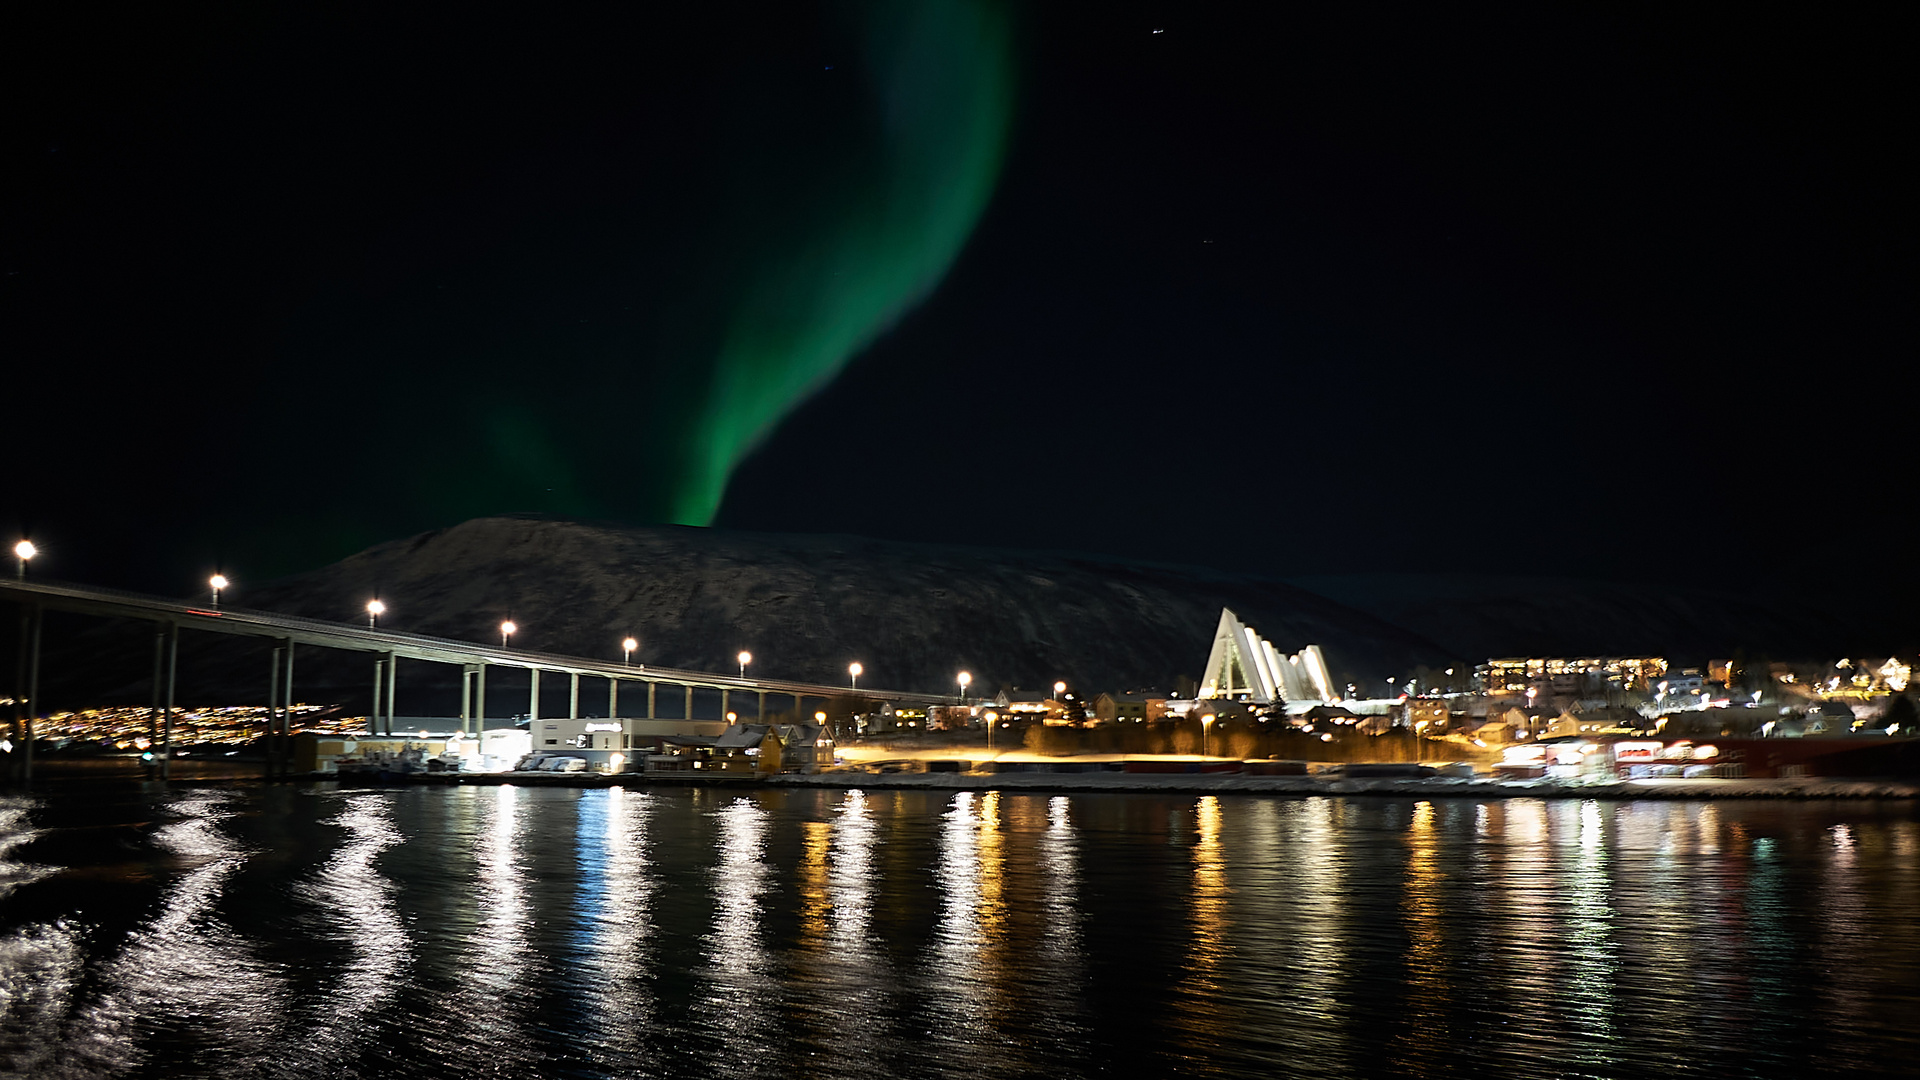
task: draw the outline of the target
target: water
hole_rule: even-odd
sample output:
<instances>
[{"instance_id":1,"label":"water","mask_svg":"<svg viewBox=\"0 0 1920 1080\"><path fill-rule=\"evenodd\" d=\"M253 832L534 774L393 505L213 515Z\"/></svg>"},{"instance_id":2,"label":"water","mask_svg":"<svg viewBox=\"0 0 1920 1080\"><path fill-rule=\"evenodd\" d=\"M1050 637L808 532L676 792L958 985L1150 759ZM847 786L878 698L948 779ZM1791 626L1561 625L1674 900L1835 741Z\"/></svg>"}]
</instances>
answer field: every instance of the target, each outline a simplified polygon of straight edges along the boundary
<instances>
[{"instance_id":1,"label":"water","mask_svg":"<svg viewBox=\"0 0 1920 1080\"><path fill-rule=\"evenodd\" d=\"M495 787L366 790L248 785L189 787L93 782L0 801L0 1075L44 1077L749 1077L1406 1076L1515 1077L1912 1075L1920 1041L1920 823L1911 804L1408 800L674 789L652 792Z\"/></svg>"}]
</instances>

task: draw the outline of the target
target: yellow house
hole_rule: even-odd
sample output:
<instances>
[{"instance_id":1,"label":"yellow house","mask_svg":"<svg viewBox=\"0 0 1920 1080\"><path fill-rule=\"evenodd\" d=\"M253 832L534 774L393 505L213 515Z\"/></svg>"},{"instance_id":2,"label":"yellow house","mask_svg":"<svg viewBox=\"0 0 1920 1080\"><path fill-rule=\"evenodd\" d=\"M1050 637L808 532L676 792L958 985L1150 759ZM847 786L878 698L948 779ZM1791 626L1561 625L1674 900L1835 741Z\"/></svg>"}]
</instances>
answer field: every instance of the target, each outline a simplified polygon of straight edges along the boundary
<instances>
[{"instance_id":1,"label":"yellow house","mask_svg":"<svg viewBox=\"0 0 1920 1080\"><path fill-rule=\"evenodd\" d=\"M724 774L748 774L763 775L780 770L784 747L776 726L763 724L733 724L714 743L711 767Z\"/></svg>"}]
</instances>

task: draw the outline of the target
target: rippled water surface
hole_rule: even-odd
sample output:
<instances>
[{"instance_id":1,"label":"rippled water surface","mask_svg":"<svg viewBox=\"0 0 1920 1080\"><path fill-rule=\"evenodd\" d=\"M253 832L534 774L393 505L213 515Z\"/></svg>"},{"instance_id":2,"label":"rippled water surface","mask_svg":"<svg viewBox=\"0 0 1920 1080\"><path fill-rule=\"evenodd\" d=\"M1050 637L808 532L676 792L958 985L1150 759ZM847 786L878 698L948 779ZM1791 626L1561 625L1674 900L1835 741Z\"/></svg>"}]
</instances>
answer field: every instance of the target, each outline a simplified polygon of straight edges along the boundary
<instances>
[{"instance_id":1,"label":"rippled water surface","mask_svg":"<svg viewBox=\"0 0 1920 1080\"><path fill-rule=\"evenodd\" d=\"M92 783L0 800L0 1075L44 1077L1207 1076L1914 1076L1920 1043L1920 823L1911 804L1406 800L896 792L418 788L387 791Z\"/></svg>"}]
</instances>

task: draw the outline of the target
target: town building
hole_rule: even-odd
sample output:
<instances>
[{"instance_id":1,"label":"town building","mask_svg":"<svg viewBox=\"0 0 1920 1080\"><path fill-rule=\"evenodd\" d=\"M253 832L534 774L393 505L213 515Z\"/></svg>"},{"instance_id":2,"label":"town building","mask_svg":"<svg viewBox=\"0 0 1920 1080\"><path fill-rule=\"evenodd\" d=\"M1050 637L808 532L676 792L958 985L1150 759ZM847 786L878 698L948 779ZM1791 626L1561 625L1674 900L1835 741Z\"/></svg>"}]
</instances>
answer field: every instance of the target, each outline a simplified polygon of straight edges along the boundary
<instances>
[{"instance_id":1,"label":"town building","mask_svg":"<svg viewBox=\"0 0 1920 1080\"><path fill-rule=\"evenodd\" d=\"M1165 693L1150 691L1125 691L1121 692L1104 692L1096 696L1093 703L1093 717L1103 724L1126 723L1150 723L1166 718L1168 697Z\"/></svg>"},{"instance_id":2,"label":"town building","mask_svg":"<svg viewBox=\"0 0 1920 1080\"><path fill-rule=\"evenodd\" d=\"M1518 658L1492 658L1475 669L1475 686L1489 695L1524 694L1531 690L1565 696L1576 696L1610 687L1618 690L1644 692L1654 689L1661 680L1668 677L1668 662L1662 657L1522 657Z\"/></svg>"}]
</instances>

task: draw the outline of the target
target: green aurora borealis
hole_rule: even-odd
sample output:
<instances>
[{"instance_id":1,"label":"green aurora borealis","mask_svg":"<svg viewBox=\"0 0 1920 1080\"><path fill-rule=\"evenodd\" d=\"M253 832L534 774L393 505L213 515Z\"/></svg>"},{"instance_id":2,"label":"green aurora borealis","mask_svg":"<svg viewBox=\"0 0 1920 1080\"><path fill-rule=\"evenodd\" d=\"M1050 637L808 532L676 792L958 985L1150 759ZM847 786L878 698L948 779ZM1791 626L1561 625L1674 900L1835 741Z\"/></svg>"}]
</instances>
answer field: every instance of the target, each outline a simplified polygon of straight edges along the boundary
<instances>
[{"instance_id":1,"label":"green aurora borealis","mask_svg":"<svg viewBox=\"0 0 1920 1080\"><path fill-rule=\"evenodd\" d=\"M720 506L733 470L794 407L834 378L854 356L936 287L971 234L995 187L1006 145L1014 89L1009 27L998 6L966 0L931 0L913 5L875 4L864 8L864 75L876 139L866 170L818 192L785 227L794 230L776 245L770 245L740 283L697 405L684 413L686 456L671 483L670 521L707 526Z\"/></svg>"}]
</instances>

